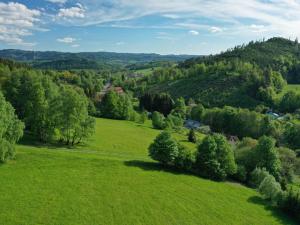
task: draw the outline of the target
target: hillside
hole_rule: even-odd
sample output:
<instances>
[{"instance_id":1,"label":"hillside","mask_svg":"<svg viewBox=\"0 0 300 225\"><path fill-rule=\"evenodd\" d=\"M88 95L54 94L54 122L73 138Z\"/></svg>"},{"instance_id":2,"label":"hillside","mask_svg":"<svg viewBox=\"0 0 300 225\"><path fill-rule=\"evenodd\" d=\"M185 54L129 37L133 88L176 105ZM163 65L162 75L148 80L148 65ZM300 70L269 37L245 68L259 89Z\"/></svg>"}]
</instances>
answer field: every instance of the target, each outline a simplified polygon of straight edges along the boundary
<instances>
[{"instance_id":1,"label":"hillside","mask_svg":"<svg viewBox=\"0 0 300 225\"><path fill-rule=\"evenodd\" d=\"M229 61L238 59L244 62L248 62L256 64L262 68L270 67L275 70L279 71L284 72L284 66L289 67L293 63L300 61L300 46L297 40L293 41L282 38L276 37L270 39L266 41L252 41L247 44L235 47L219 54L205 57L197 57L184 61L180 66L185 68L190 67L195 64L198 64L203 62L211 64L217 62L227 60L225 61Z\"/></svg>"},{"instance_id":2,"label":"hillside","mask_svg":"<svg viewBox=\"0 0 300 225\"><path fill-rule=\"evenodd\" d=\"M49 51L28 51L12 49L7 49L5 50L0 50L0 58L10 59L22 62L26 62L32 65L33 67L43 69L78 69L99 69L112 68L115 66L122 67L133 64L142 64L152 62L168 61L173 62L180 62L192 57L188 55L170 55L148 54L119 53L109 52L88 52L72 53Z\"/></svg>"},{"instance_id":3,"label":"hillside","mask_svg":"<svg viewBox=\"0 0 300 225\"><path fill-rule=\"evenodd\" d=\"M0 198L1 209L0 213L1 223L6 225L29 224L41 224L48 225L62 224L66 225L81 224L121 224L125 225L138 224L150 225L161 224L181 225L186 224L210 225L236 224L275 225L295 223L271 207L266 207L264 202L258 195L256 191L235 183L220 183L202 179L198 177L165 169L154 162L147 156L147 147L159 131L151 129L148 125L142 125L124 121L97 119L97 128L96 133L88 145L72 149L49 147L34 147L28 144L17 146L18 153L17 160L1 165L0 176L0 190L2 194ZM184 143L184 136L178 135L177 139Z\"/></svg>"},{"instance_id":4,"label":"hillside","mask_svg":"<svg viewBox=\"0 0 300 225\"><path fill-rule=\"evenodd\" d=\"M168 92L175 98L183 96L187 99L191 97L207 106L220 106L229 105L241 107L254 107L259 104L270 104L271 95L281 92L282 88L275 87L280 79L285 79L288 83L292 83L296 84L300 82L300 46L297 41L292 41L281 38L273 38L266 41L256 42L251 42L246 45L238 46L220 54L204 57L193 58L180 63L179 68L185 76L178 79L161 82L149 86L149 92Z\"/></svg>"}]
</instances>

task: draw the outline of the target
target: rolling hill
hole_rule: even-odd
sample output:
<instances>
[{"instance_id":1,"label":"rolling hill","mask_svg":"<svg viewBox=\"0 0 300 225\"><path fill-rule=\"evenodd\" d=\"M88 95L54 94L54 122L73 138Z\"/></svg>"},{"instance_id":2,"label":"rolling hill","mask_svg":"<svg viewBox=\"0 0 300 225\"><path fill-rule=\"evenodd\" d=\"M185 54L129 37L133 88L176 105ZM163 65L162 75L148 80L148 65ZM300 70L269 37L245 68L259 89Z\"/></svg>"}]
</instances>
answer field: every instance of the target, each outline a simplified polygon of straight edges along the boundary
<instances>
[{"instance_id":1,"label":"rolling hill","mask_svg":"<svg viewBox=\"0 0 300 225\"><path fill-rule=\"evenodd\" d=\"M0 166L0 200L1 208L0 212L1 224L10 225L26 224L31 225L40 224L47 225L102 224L106 225L115 224L130 225L135 224L152 225L171 224L185 225L189 224L206 225L220 225L241 224L264 225L297 224L270 206L266 206L266 202L259 197L256 191L235 183L220 183L207 180L191 175L170 170L162 167L147 156L147 148L159 131L153 129L148 125L142 125L126 121L118 121L103 119L97 119L96 133L87 145L71 149L52 146L31 146L29 139L17 148L18 154L16 160ZM177 140L191 148L196 146L185 142L185 135L177 135Z\"/></svg>"},{"instance_id":2,"label":"rolling hill","mask_svg":"<svg viewBox=\"0 0 300 225\"><path fill-rule=\"evenodd\" d=\"M0 58L15 60L21 62L25 62L31 65L36 68L43 69L56 69L60 70L65 69L102 69L118 67L124 67L133 64L142 64L152 62L159 62L163 61L176 62L181 62L185 60L195 56L185 55L170 55L148 54L123 53L105 52L91 52L69 53L65 52L45 51L28 51L13 49L6 49L4 50L0 50Z\"/></svg>"}]
</instances>

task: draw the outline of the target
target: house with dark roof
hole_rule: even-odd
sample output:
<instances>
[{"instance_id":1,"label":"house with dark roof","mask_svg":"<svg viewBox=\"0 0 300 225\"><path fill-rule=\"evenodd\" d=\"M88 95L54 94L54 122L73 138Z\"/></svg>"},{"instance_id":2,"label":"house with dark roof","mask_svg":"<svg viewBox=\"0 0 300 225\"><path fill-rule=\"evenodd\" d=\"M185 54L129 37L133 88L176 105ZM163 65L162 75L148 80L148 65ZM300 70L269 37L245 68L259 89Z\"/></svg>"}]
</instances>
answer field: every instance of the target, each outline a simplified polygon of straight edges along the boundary
<instances>
[{"instance_id":1,"label":"house with dark roof","mask_svg":"<svg viewBox=\"0 0 300 225\"><path fill-rule=\"evenodd\" d=\"M184 123L184 127L185 127L189 129L198 129L201 125L201 123L197 121L189 119L187 121L186 119Z\"/></svg>"}]
</instances>

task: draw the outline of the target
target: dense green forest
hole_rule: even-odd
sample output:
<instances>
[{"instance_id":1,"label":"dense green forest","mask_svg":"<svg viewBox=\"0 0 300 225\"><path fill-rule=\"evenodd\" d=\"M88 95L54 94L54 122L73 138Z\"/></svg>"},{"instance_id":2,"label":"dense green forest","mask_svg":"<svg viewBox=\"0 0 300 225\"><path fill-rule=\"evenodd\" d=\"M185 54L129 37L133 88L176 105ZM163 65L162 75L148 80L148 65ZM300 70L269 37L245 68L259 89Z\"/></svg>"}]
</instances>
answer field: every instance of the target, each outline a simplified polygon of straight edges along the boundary
<instances>
[{"instance_id":1,"label":"dense green forest","mask_svg":"<svg viewBox=\"0 0 300 225\"><path fill-rule=\"evenodd\" d=\"M298 84L299 75L298 70L298 66L300 58L299 51L299 45L297 40L293 41L281 38L273 38L266 41L259 41L236 47L218 55L194 58L179 64L179 66L155 70L151 75L131 81L126 84L129 88L134 90L142 94L146 91L153 92L169 92L174 98L183 97L186 99L193 98L196 102L201 103L205 106L210 107L216 106L221 107L228 105L247 108L254 108L261 104L276 108L279 104L277 96L285 88L286 84Z\"/></svg>"},{"instance_id":2,"label":"dense green forest","mask_svg":"<svg viewBox=\"0 0 300 225\"><path fill-rule=\"evenodd\" d=\"M0 50L0 58L4 58L18 61L27 63L31 65L35 68L42 69L54 69L58 70L81 69L115 69L116 67L119 69L128 66L132 68L137 64L140 68L142 64L152 63L153 64L163 62L181 62L189 58L194 57L189 55L169 55L147 54L116 53L112 52L91 52L73 53L69 53L50 51L27 51L12 49L8 49L6 50Z\"/></svg>"}]
</instances>

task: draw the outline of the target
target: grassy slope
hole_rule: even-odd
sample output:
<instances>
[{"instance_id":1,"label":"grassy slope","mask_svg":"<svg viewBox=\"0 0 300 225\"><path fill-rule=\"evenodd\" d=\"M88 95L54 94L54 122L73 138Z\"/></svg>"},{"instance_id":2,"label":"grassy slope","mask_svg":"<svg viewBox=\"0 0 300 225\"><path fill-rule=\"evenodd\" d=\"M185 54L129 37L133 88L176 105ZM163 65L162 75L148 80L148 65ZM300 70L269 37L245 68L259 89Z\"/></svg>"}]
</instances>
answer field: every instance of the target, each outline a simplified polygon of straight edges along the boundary
<instances>
[{"instance_id":1,"label":"grassy slope","mask_svg":"<svg viewBox=\"0 0 300 225\"><path fill-rule=\"evenodd\" d=\"M0 224L24 224L28 225L45 224L57 225L94 224L120 224L124 225L141 224L181 224L226 224L260 224L264 225L281 224L294 224L290 220L270 208L265 207L255 191L236 184L228 183L218 183L187 175L167 171L149 159L147 155L147 147L158 132L145 126L123 121L115 121L99 119L97 123L97 131L95 136L88 146L80 147L74 150L40 147L18 146L18 159L0 167ZM184 138L177 135L178 140Z\"/></svg>"}]
</instances>

